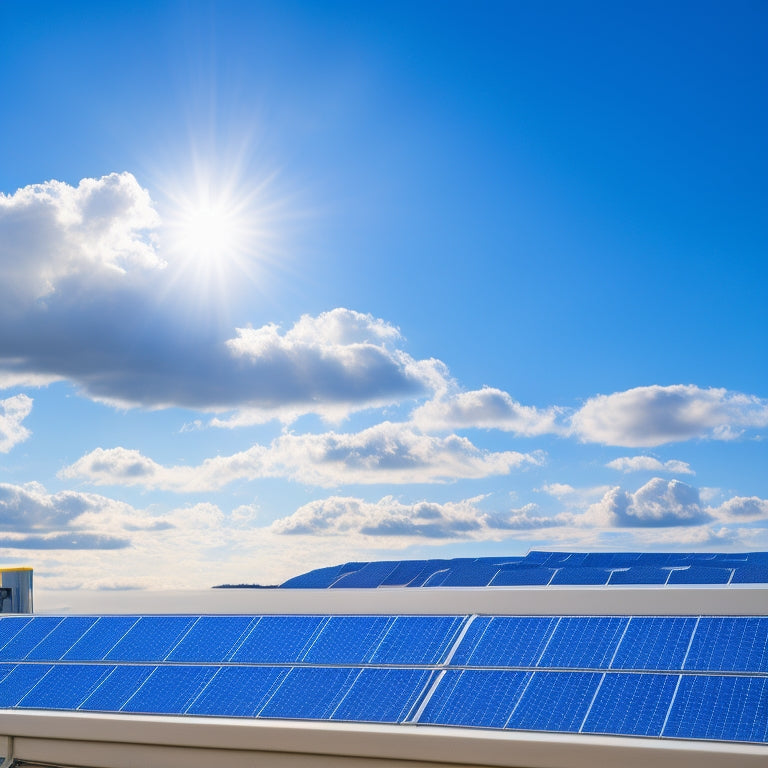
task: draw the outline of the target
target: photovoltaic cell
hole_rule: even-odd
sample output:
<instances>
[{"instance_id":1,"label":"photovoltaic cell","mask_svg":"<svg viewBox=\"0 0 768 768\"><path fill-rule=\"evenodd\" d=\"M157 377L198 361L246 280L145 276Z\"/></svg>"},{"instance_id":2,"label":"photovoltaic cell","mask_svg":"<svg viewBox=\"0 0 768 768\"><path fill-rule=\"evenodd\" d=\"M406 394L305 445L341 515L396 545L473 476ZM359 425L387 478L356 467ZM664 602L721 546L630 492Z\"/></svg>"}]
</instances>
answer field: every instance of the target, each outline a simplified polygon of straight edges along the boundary
<instances>
[{"instance_id":1,"label":"photovoltaic cell","mask_svg":"<svg viewBox=\"0 0 768 768\"><path fill-rule=\"evenodd\" d=\"M0 649L6 645L16 634L32 620L30 616L7 616L5 617L0 617Z\"/></svg>"},{"instance_id":2,"label":"photovoltaic cell","mask_svg":"<svg viewBox=\"0 0 768 768\"><path fill-rule=\"evenodd\" d=\"M198 617L178 616L143 616L106 655L104 660L123 661L162 661L196 621Z\"/></svg>"},{"instance_id":3,"label":"photovoltaic cell","mask_svg":"<svg viewBox=\"0 0 768 768\"><path fill-rule=\"evenodd\" d=\"M96 622L96 617L81 617L73 616L64 618L59 624L24 657L28 660L55 661L59 660Z\"/></svg>"},{"instance_id":4,"label":"photovoltaic cell","mask_svg":"<svg viewBox=\"0 0 768 768\"><path fill-rule=\"evenodd\" d=\"M0 708L16 707L21 700L51 669L51 665L16 665L0 682Z\"/></svg>"},{"instance_id":5,"label":"photovoltaic cell","mask_svg":"<svg viewBox=\"0 0 768 768\"><path fill-rule=\"evenodd\" d=\"M259 713L259 717L272 718L305 719L329 719L361 672L359 668L306 668L292 668L275 693Z\"/></svg>"},{"instance_id":6,"label":"photovoltaic cell","mask_svg":"<svg viewBox=\"0 0 768 768\"><path fill-rule=\"evenodd\" d=\"M536 671L508 721L507 727L516 729L570 732L578 732L594 696L602 675L594 672L568 672Z\"/></svg>"},{"instance_id":7,"label":"photovoltaic cell","mask_svg":"<svg viewBox=\"0 0 768 768\"><path fill-rule=\"evenodd\" d=\"M114 667L112 671L98 687L79 705L78 710L91 711L119 712L126 702L146 680L156 668L150 665L126 665Z\"/></svg>"},{"instance_id":8,"label":"photovoltaic cell","mask_svg":"<svg viewBox=\"0 0 768 768\"><path fill-rule=\"evenodd\" d=\"M609 569L577 567L560 567L555 574L551 581L551 585L604 585L607 583L610 573Z\"/></svg>"},{"instance_id":9,"label":"photovoltaic cell","mask_svg":"<svg viewBox=\"0 0 768 768\"><path fill-rule=\"evenodd\" d=\"M335 580L331 587L335 588L373 588L378 587L385 578L395 569L396 565L395 561L383 561L369 563L359 570L344 575Z\"/></svg>"},{"instance_id":10,"label":"photovoltaic cell","mask_svg":"<svg viewBox=\"0 0 768 768\"><path fill-rule=\"evenodd\" d=\"M264 616L258 621L239 647L231 656L232 661L262 663L293 663L301 661L322 627L329 620L325 616L300 616Z\"/></svg>"},{"instance_id":11,"label":"photovoltaic cell","mask_svg":"<svg viewBox=\"0 0 768 768\"><path fill-rule=\"evenodd\" d=\"M121 710L126 712L168 714L182 714L201 693L216 672L218 668L213 666L159 666L124 704Z\"/></svg>"},{"instance_id":12,"label":"photovoltaic cell","mask_svg":"<svg viewBox=\"0 0 768 768\"><path fill-rule=\"evenodd\" d=\"M556 617L478 617L472 623L451 660L451 665L469 666L506 667L528 667L535 666L557 622Z\"/></svg>"},{"instance_id":13,"label":"photovoltaic cell","mask_svg":"<svg viewBox=\"0 0 768 768\"><path fill-rule=\"evenodd\" d=\"M466 620L464 616L397 616L369 661L374 664L436 664L443 661Z\"/></svg>"},{"instance_id":14,"label":"photovoltaic cell","mask_svg":"<svg viewBox=\"0 0 768 768\"><path fill-rule=\"evenodd\" d=\"M602 669L608 667L628 621L627 617L594 617L564 617L560 618L538 664L541 667L586 669Z\"/></svg>"},{"instance_id":15,"label":"photovoltaic cell","mask_svg":"<svg viewBox=\"0 0 768 768\"><path fill-rule=\"evenodd\" d=\"M35 617L21 628L0 650L0 660L22 660L30 650L42 640L64 620L60 617Z\"/></svg>"},{"instance_id":16,"label":"photovoltaic cell","mask_svg":"<svg viewBox=\"0 0 768 768\"><path fill-rule=\"evenodd\" d=\"M326 664L353 664L368 661L381 642L387 630L394 620L387 616L332 616L301 660L307 663Z\"/></svg>"},{"instance_id":17,"label":"photovoltaic cell","mask_svg":"<svg viewBox=\"0 0 768 768\"><path fill-rule=\"evenodd\" d=\"M258 620L248 616L202 616L167 657L169 661L221 662L229 660L230 655Z\"/></svg>"},{"instance_id":18,"label":"photovoltaic cell","mask_svg":"<svg viewBox=\"0 0 768 768\"><path fill-rule=\"evenodd\" d=\"M61 658L68 661L76 661L99 660L103 659L105 655L138 621L138 616L101 616L84 634Z\"/></svg>"},{"instance_id":19,"label":"photovoltaic cell","mask_svg":"<svg viewBox=\"0 0 768 768\"><path fill-rule=\"evenodd\" d=\"M554 568L542 567L523 567L501 568L490 583L490 586L543 586L549 584L555 572Z\"/></svg>"},{"instance_id":20,"label":"photovoltaic cell","mask_svg":"<svg viewBox=\"0 0 768 768\"><path fill-rule=\"evenodd\" d=\"M451 569L443 582L442 586L481 587L487 586L492 580L499 570L499 566L492 564L480 564L473 563L466 565L457 567Z\"/></svg>"},{"instance_id":21,"label":"photovoltaic cell","mask_svg":"<svg viewBox=\"0 0 768 768\"><path fill-rule=\"evenodd\" d=\"M698 567L693 565L688 568L683 570L673 570L670 575L668 584L727 584L731 578L733 571L731 568L710 567Z\"/></svg>"},{"instance_id":22,"label":"photovoltaic cell","mask_svg":"<svg viewBox=\"0 0 768 768\"><path fill-rule=\"evenodd\" d=\"M675 691L678 676L674 675L618 673L620 674L606 674L582 728L582 732L644 736L659 736Z\"/></svg>"},{"instance_id":23,"label":"photovoltaic cell","mask_svg":"<svg viewBox=\"0 0 768 768\"><path fill-rule=\"evenodd\" d=\"M749 564L735 569L731 582L732 584L747 583L768 583L768 565L753 565Z\"/></svg>"},{"instance_id":24,"label":"photovoltaic cell","mask_svg":"<svg viewBox=\"0 0 768 768\"><path fill-rule=\"evenodd\" d=\"M486 670L448 670L442 677L419 719L420 723L498 728L503 728L533 673L525 672Z\"/></svg>"},{"instance_id":25,"label":"photovoltaic cell","mask_svg":"<svg viewBox=\"0 0 768 768\"><path fill-rule=\"evenodd\" d=\"M288 673L289 668L271 667L252 667L235 666L222 667L200 695L188 708L186 713L192 715L205 715L251 717L256 715L273 694Z\"/></svg>"},{"instance_id":26,"label":"photovoltaic cell","mask_svg":"<svg viewBox=\"0 0 768 768\"><path fill-rule=\"evenodd\" d=\"M667 670L680 670L697 620L692 617L631 617L610 668L617 669Z\"/></svg>"},{"instance_id":27,"label":"photovoltaic cell","mask_svg":"<svg viewBox=\"0 0 768 768\"><path fill-rule=\"evenodd\" d=\"M21 699L17 706L24 708L75 710L109 675L115 668L110 665L57 665L52 667L47 675Z\"/></svg>"},{"instance_id":28,"label":"photovoltaic cell","mask_svg":"<svg viewBox=\"0 0 768 768\"><path fill-rule=\"evenodd\" d=\"M608 583L609 585L630 584L665 584L669 575L669 570L660 567L650 566L638 566L636 567L630 567L625 570L616 570L612 571Z\"/></svg>"},{"instance_id":29,"label":"photovoltaic cell","mask_svg":"<svg viewBox=\"0 0 768 768\"><path fill-rule=\"evenodd\" d=\"M768 678L709 675L683 675L663 735L669 737L743 741L763 743L768 742Z\"/></svg>"},{"instance_id":30,"label":"photovoltaic cell","mask_svg":"<svg viewBox=\"0 0 768 768\"><path fill-rule=\"evenodd\" d=\"M418 560L414 561L404 561L399 563L396 567L382 582L381 586L404 586L409 584L412 580L418 576L426 564L426 560Z\"/></svg>"},{"instance_id":31,"label":"photovoltaic cell","mask_svg":"<svg viewBox=\"0 0 768 768\"><path fill-rule=\"evenodd\" d=\"M364 668L331 716L332 720L340 720L397 723L402 722L409 714L423 693L434 673L428 670Z\"/></svg>"},{"instance_id":32,"label":"photovoltaic cell","mask_svg":"<svg viewBox=\"0 0 768 768\"><path fill-rule=\"evenodd\" d=\"M342 572L342 566L332 566L311 571L292 578L281 584L281 588L328 588L339 576Z\"/></svg>"},{"instance_id":33,"label":"photovoltaic cell","mask_svg":"<svg viewBox=\"0 0 768 768\"><path fill-rule=\"evenodd\" d=\"M768 672L768 617L702 617L696 629L685 664L685 670L702 671L733 671Z\"/></svg>"}]
</instances>

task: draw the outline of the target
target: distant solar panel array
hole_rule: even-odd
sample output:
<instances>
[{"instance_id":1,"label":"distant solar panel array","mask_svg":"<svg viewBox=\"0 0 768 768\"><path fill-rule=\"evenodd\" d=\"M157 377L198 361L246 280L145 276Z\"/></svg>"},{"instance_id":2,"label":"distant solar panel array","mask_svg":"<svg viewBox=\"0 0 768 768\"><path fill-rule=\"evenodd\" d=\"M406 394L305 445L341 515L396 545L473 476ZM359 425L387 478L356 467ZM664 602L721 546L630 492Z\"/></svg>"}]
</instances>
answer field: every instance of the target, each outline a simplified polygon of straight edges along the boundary
<instances>
[{"instance_id":1,"label":"distant solar panel array","mask_svg":"<svg viewBox=\"0 0 768 768\"><path fill-rule=\"evenodd\" d=\"M531 551L525 557L491 558L466 558L399 561L355 562L314 570L290 579L279 586L283 588L333 588L546 586L681 585L686 584L701 585L768 584L768 552L732 553L580 553Z\"/></svg>"},{"instance_id":2,"label":"distant solar panel array","mask_svg":"<svg viewBox=\"0 0 768 768\"><path fill-rule=\"evenodd\" d=\"M268 615L262 616L0 616L0 708L395 723L768 743L768 617L516 616L435 616Z\"/></svg>"}]
</instances>

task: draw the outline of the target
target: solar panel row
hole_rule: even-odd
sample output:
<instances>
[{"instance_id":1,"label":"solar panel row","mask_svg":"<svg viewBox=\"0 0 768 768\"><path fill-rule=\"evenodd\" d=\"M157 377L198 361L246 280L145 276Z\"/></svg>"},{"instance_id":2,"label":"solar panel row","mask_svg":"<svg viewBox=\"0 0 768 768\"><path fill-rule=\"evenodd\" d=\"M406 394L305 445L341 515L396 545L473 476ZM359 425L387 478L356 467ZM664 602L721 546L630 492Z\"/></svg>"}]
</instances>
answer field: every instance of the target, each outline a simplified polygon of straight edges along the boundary
<instances>
[{"instance_id":1,"label":"solar panel row","mask_svg":"<svg viewBox=\"0 0 768 768\"><path fill-rule=\"evenodd\" d=\"M442 672L416 668L194 666L1 664L0 669L0 707L131 713L432 724L471 727L740 741L768 743L768 677L762 676L683 675L637 673L453 669Z\"/></svg>"},{"instance_id":2,"label":"solar panel row","mask_svg":"<svg viewBox=\"0 0 768 768\"><path fill-rule=\"evenodd\" d=\"M355 562L329 568L318 569L286 581L281 587L294 588L372 588L387 586L430 587L598 585L733 584L768 583L768 553L577 553L532 551L524 557L496 558L466 558L407 561Z\"/></svg>"},{"instance_id":3,"label":"solar panel row","mask_svg":"<svg viewBox=\"0 0 768 768\"><path fill-rule=\"evenodd\" d=\"M274 664L435 666L449 661L450 666L603 670L703 671L768 673L768 617L757 617L493 616L298 616L107 616L97 617L9 616L0 618L0 662L75 662L79 661Z\"/></svg>"}]
</instances>

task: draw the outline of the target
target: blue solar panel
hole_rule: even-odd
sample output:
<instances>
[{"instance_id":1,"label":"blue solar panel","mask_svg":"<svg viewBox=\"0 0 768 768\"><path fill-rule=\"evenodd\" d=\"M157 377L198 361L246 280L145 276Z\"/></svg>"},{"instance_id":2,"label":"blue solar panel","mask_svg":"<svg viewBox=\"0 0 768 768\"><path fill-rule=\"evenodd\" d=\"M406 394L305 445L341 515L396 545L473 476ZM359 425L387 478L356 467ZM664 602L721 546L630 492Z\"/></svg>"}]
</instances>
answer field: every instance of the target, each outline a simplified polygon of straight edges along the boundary
<instances>
[{"instance_id":1,"label":"blue solar panel","mask_svg":"<svg viewBox=\"0 0 768 768\"><path fill-rule=\"evenodd\" d=\"M435 587L442 586L450 573L450 569L444 568L445 569L438 570L429 575L423 582L422 586L427 587Z\"/></svg>"},{"instance_id":2,"label":"blue solar panel","mask_svg":"<svg viewBox=\"0 0 768 768\"><path fill-rule=\"evenodd\" d=\"M331 716L335 720L399 723L408 717L435 673L428 670L367 668L362 671Z\"/></svg>"},{"instance_id":3,"label":"blue solar panel","mask_svg":"<svg viewBox=\"0 0 768 768\"><path fill-rule=\"evenodd\" d=\"M684 668L688 670L692 670L768 672L768 617L702 617L697 626Z\"/></svg>"},{"instance_id":4,"label":"blue solar panel","mask_svg":"<svg viewBox=\"0 0 768 768\"><path fill-rule=\"evenodd\" d=\"M217 667L196 665L198 666L159 666L124 704L121 710L127 712L167 714L181 714L194 702L217 671Z\"/></svg>"},{"instance_id":5,"label":"blue solar panel","mask_svg":"<svg viewBox=\"0 0 768 768\"><path fill-rule=\"evenodd\" d=\"M309 719L329 719L362 671L356 668L320 668L307 667L292 669L275 693L261 710L258 716L269 718Z\"/></svg>"},{"instance_id":6,"label":"blue solar panel","mask_svg":"<svg viewBox=\"0 0 768 768\"><path fill-rule=\"evenodd\" d=\"M90 665L70 664L54 666L46 676L19 701L18 706L25 708L56 709L75 709L107 678L114 668L110 665Z\"/></svg>"},{"instance_id":7,"label":"blue solar panel","mask_svg":"<svg viewBox=\"0 0 768 768\"><path fill-rule=\"evenodd\" d=\"M587 716L582 729L583 732L645 736L660 736L678 680L678 675L640 674L622 674L606 674Z\"/></svg>"},{"instance_id":8,"label":"blue solar panel","mask_svg":"<svg viewBox=\"0 0 768 768\"><path fill-rule=\"evenodd\" d=\"M550 583L553 585L603 585L607 583L610 573L609 569L578 567L579 566L568 567L562 566L555 574Z\"/></svg>"},{"instance_id":9,"label":"blue solar panel","mask_svg":"<svg viewBox=\"0 0 768 768\"><path fill-rule=\"evenodd\" d=\"M750 564L735 569L733 577L731 581L732 584L745 583L768 583L768 565L754 565Z\"/></svg>"},{"instance_id":10,"label":"blue solar panel","mask_svg":"<svg viewBox=\"0 0 768 768\"><path fill-rule=\"evenodd\" d=\"M331 566L333 567L320 568L292 578L281 584L281 588L328 588L339 576L342 572L342 566Z\"/></svg>"},{"instance_id":11,"label":"blue solar panel","mask_svg":"<svg viewBox=\"0 0 768 768\"><path fill-rule=\"evenodd\" d=\"M425 560L418 560L414 561L403 561L398 563L394 570L382 581L381 586L406 586L421 573L427 561Z\"/></svg>"},{"instance_id":12,"label":"blue solar panel","mask_svg":"<svg viewBox=\"0 0 768 768\"><path fill-rule=\"evenodd\" d=\"M231 655L232 661L243 662L274 663L288 663L301 661L322 627L329 620L325 616L263 616L255 625L239 647Z\"/></svg>"},{"instance_id":13,"label":"blue solar panel","mask_svg":"<svg viewBox=\"0 0 768 768\"><path fill-rule=\"evenodd\" d=\"M490 586L543 586L549 584L556 571L552 568L543 567L511 566L513 567L503 568L498 572L490 583Z\"/></svg>"},{"instance_id":14,"label":"blue solar panel","mask_svg":"<svg viewBox=\"0 0 768 768\"><path fill-rule=\"evenodd\" d=\"M545 672L539 671L534 673L519 702L511 714L506 727L510 728L530 730L552 730L564 732L577 732L580 728L600 682L602 674L594 672Z\"/></svg>"},{"instance_id":15,"label":"blue solar panel","mask_svg":"<svg viewBox=\"0 0 768 768\"><path fill-rule=\"evenodd\" d=\"M200 695L187 707L186 714L195 715L203 715L251 717L256 716L277 689L289 672L289 668L232 666L222 667Z\"/></svg>"},{"instance_id":16,"label":"blue solar panel","mask_svg":"<svg viewBox=\"0 0 768 768\"><path fill-rule=\"evenodd\" d=\"M611 574L608 584L611 585L644 584L665 584L669 575L669 570L660 567L650 566L639 566L637 567L630 567L625 570L614 570Z\"/></svg>"},{"instance_id":17,"label":"blue solar panel","mask_svg":"<svg viewBox=\"0 0 768 768\"><path fill-rule=\"evenodd\" d=\"M6 674L0 682L0 708L15 707L19 702L51 669L51 665L36 664L32 665L20 665L16 666Z\"/></svg>"},{"instance_id":18,"label":"blue solar panel","mask_svg":"<svg viewBox=\"0 0 768 768\"><path fill-rule=\"evenodd\" d=\"M423 566L417 575L408 584L409 587L417 587L424 586L425 582L437 572L445 573L450 566L451 561L442 559L425 560Z\"/></svg>"},{"instance_id":19,"label":"blue solar panel","mask_svg":"<svg viewBox=\"0 0 768 768\"><path fill-rule=\"evenodd\" d=\"M683 675L663 735L668 737L712 739L757 742L761 743L768 742L768 678L709 675L703 676Z\"/></svg>"},{"instance_id":20,"label":"blue solar panel","mask_svg":"<svg viewBox=\"0 0 768 768\"><path fill-rule=\"evenodd\" d=\"M452 665L479 666L489 666L530 667L535 666L557 622L556 617L478 617L473 621L451 661Z\"/></svg>"},{"instance_id":21,"label":"blue solar panel","mask_svg":"<svg viewBox=\"0 0 768 768\"><path fill-rule=\"evenodd\" d=\"M397 616L380 644L371 657L370 662L374 664L435 664L443 662L466 620L464 616Z\"/></svg>"},{"instance_id":22,"label":"blue solar panel","mask_svg":"<svg viewBox=\"0 0 768 768\"><path fill-rule=\"evenodd\" d=\"M147 679L156 667L149 665L128 665L114 667L112 671L91 695L86 698L77 709L87 711L97 711L118 712L128 700Z\"/></svg>"},{"instance_id":23,"label":"blue solar panel","mask_svg":"<svg viewBox=\"0 0 768 768\"><path fill-rule=\"evenodd\" d=\"M0 650L0 660L18 660L22 659L59 624L64 620L60 617L43 617L34 618L23 626Z\"/></svg>"},{"instance_id":24,"label":"blue solar panel","mask_svg":"<svg viewBox=\"0 0 768 768\"><path fill-rule=\"evenodd\" d=\"M0 649L4 646L24 627L32 620L30 616L5 616L0 618Z\"/></svg>"},{"instance_id":25,"label":"blue solar panel","mask_svg":"<svg viewBox=\"0 0 768 768\"><path fill-rule=\"evenodd\" d=\"M543 667L585 669L597 669L608 668L628 621L627 617L561 617L537 665Z\"/></svg>"},{"instance_id":26,"label":"blue solar panel","mask_svg":"<svg viewBox=\"0 0 768 768\"><path fill-rule=\"evenodd\" d=\"M159 661L164 659L173 649L195 622L198 617L180 616L143 616L105 656L104 660L121 661Z\"/></svg>"},{"instance_id":27,"label":"blue solar panel","mask_svg":"<svg viewBox=\"0 0 768 768\"><path fill-rule=\"evenodd\" d=\"M499 728L503 728L533 673L525 672L483 670L449 670L444 674L418 720L421 723Z\"/></svg>"},{"instance_id":28,"label":"blue solar panel","mask_svg":"<svg viewBox=\"0 0 768 768\"><path fill-rule=\"evenodd\" d=\"M725 584L729 583L733 572L731 568L709 567L701 567L693 565L684 570L673 570L670 575L668 584Z\"/></svg>"},{"instance_id":29,"label":"blue solar panel","mask_svg":"<svg viewBox=\"0 0 768 768\"><path fill-rule=\"evenodd\" d=\"M465 565L456 567L451 569L444 580L441 586L485 587L490 583L499 570L499 566L495 564L483 564L471 563Z\"/></svg>"},{"instance_id":30,"label":"blue solar panel","mask_svg":"<svg viewBox=\"0 0 768 768\"><path fill-rule=\"evenodd\" d=\"M230 655L239 645L258 620L248 616L202 616L194 625L182 640L166 658L170 661L220 662L229 660Z\"/></svg>"},{"instance_id":31,"label":"blue solar panel","mask_svg":"<svg viewBox=\"0 0 768 768\"><path fill-rule=\"evenodd\" d=\"M123 616L102 616L92 626L61 658L70 661L101 660L115 644L117 644L138 621L138 617L134 616L129 617Z\"/></svg>"},{"instance_id":32,"label":"blue solar panel","mask_svg":"<svg viewBox=\"0 0 768 768\"><path fill-rule=\"evenodd\" d=\"M339 577L332 585L333 588L377 588L385 578L395 569L396 565L395 561L381 561L368 563L361 569Z\"/></svg>"},{"instance_id":33,"label":"blue solar panel","mask_svg":"<svg viewBox=\"0 0 768 768\"><path fill-rule=\"evenodd\" d=\"M301 660L307 663L326 664L350 664L367 662L378 648L385 634L394 621L393 617L383 616L332 616Z\"/></svg>"},{"instance_id":34,"label":"blue solar panel","mask_svg":"<svg viewBox=\"0 0 768 768\"><path fill-rule=\"evenodd\" d=\"M695 617L631 617L611 666L614 669L672 670L681 669L696 622Z\"/></svg>"},{"instance_id":35,"label":"blue solar panel","mask_svg":"<svg viewBox=\"0 0 768 768\"><path fill-rule=\"evenodd\" d=\"M55 661L61 659L73 646L96 622L96 617L67 617L24 657L29 660Z\"/></svg>"}]
</instances>

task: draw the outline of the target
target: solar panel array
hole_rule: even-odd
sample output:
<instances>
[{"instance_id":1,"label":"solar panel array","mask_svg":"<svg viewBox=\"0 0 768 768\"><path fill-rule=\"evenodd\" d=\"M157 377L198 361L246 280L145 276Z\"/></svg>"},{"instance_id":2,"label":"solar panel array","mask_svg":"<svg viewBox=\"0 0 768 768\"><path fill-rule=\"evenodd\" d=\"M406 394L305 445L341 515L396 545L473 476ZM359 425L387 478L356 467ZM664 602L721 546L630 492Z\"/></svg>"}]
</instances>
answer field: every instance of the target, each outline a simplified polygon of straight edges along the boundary
<instances>
[{"instance_id":1,"label":"solar panel array","mask_svg":"<svg viewBox=\"0 0 768 768\"><path fill-rule=\"evenodd\" d=\"M729 584L768 584L768 552L732 553L580 553L531 551L525 557L491 558L466 558L401 561L353 562L337 566L314 570L290 579L282 584L283 588L452 587L589 585L600 586L624 585Z\"/></svg>"},{"instance_id":2,"label":"solar panel array","mask_svg":"<svg viewBox=\"0 0 768 768\"><path fill-rule=\"evenodd\" d=\"M262 616L0 616L0 708L260 718L277 718L432 725L768 743L768 617L512 616Z\"/></svg>"}]
</instances>

